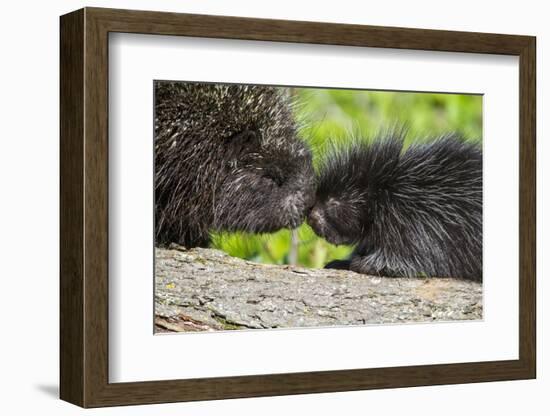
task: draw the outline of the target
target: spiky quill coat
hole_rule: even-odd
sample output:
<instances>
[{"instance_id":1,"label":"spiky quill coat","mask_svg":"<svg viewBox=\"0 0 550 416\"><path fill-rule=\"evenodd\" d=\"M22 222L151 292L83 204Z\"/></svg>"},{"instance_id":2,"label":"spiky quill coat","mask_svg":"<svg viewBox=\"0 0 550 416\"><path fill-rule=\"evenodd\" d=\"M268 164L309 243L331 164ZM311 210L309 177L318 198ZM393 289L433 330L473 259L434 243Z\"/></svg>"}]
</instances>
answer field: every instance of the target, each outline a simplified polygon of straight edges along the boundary
<instances>
[{"instance_id":1,"label":"spiky quill coat","mask_svg":"<svg viewBox=\"0 0 550 416\"><path fill-rule=\"evenodd\" d=\"M326 266L350 269L360 273L385 276L405 276L458 277L482 281L482 155L480 147L455 135L448 135L429 142L414 143L403 151L403 134L395 133L371 142L355 140L348 146L335 150L324 160L318 178L317 201L309 217L309 223L317 233L335 244L356 244L355 249L350 259L335 262Z\"/></svg>"}]
</instances>

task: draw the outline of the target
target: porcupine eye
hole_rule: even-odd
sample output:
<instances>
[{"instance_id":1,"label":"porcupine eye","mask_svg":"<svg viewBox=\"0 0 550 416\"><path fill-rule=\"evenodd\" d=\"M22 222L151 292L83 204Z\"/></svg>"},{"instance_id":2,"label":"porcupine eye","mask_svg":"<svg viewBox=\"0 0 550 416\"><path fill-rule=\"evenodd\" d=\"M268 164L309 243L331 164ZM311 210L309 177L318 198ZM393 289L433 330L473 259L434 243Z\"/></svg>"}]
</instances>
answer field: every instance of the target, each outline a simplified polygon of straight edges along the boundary
<instances>
[{"instance_id":1,"label":"porcupine eye","mask_svg":"<svg viewBox=\"0 0 550 416\"><path fill-rule=\"evenodd\" d=\"M264 176L267 179L271 181L279 187L283 186L285 180L283 176L282 172L281 172L274 170L268 170Z\"/></svg>"},{"instance_id":2,"label":"porcupine eye","mask_svg":"<svg viewBox=\"0 0 550 416\"><path fill-rule=\"evenodd\" d=\"M343 214L341 207L341 201L337 199L333 198L329 198L325 203L325 214L327 218L330 222L337 222L338 218Z\"/></svg>"},{"instance_id":3,"label":"porcupine eye","mask_svg":"<svg viewBox=\"0 0 550 416\"><path fill-rule=\"evenodd\" d=\"M318 214L321 218L313 218L314 224L320 220L321 224L315 224L322 229L322 235L330 242L334 244L353 244L358 235L360 228L359 219L356 212L352 209L350 203L334 197L330 197L329 199L320 204Z\"/></svg>"},{"instance_id":4,"label":"porcupine eye","mask_svg":"<svg viewBox=\"0 0 550 416\"><path fill-rule=\"evenodd\" d=\"M280 187L284 185L286 178L283 172L275 166L263 164L265 159L269 160L272 156L270 153L263 150L260 141L260 133L253 130L246 130L231 137L229 149L228 153L230 157L229 162L229 166L236 168L238 164L251 174L256 175L263 180Z\"/></svg>"},{"instance_id":5,"label":"porcupine eye","mask_svg":"<svg viewBox=\"0 0 550 416\"><path fill-rule=\"evenodd\" d=\"M230 143L229 147L229 151L232 156L237 157L243 153L259 143L259 133L252 130L245 130L242 132L234 135L229 139Z\"/></svg>"}]
</instances>

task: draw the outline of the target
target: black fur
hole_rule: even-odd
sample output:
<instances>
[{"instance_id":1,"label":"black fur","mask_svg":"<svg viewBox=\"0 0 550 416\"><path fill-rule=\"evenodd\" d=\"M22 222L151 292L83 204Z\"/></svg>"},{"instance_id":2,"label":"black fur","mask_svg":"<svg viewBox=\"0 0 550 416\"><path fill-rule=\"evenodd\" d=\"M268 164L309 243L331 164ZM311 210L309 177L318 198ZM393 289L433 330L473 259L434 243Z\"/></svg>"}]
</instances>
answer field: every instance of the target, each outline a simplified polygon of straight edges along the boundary
<instances>
[{"instance_id":1,"label":"black fur","mask_svg":"<svg viewBox=\"0 0 550 416\"><path fill-rule=\"evenodd\" d=\"M366 274L386 276L407 276L457 277L482 281L482 154L479 146L466 141L455 135L448 135L427 143L414 143L403 152L403 133L394 133L370 143L355 139L349 146L332 152L322 163L318 179L317 201L307 220L315 232L335 244L357 244L350 259L330 263L327 267L343 268Z\"/></svg>"},{"instance_id":2,"label":"black fur","mask_svg":"<svg viewBox=\"0 0 550 416\"><path fill-rule=\"evenodd\" d=\"M297 136L297 127L292 115L291 101L285 89L259 86L209 84L170 82L155 82L155 176L156 244L163 245L174 242L187 246L200 246L208 243L210 231L272 232L282 228L293 228L301 224L313 204L315 180L309 148Z\"/></svg>"}]
</instances>

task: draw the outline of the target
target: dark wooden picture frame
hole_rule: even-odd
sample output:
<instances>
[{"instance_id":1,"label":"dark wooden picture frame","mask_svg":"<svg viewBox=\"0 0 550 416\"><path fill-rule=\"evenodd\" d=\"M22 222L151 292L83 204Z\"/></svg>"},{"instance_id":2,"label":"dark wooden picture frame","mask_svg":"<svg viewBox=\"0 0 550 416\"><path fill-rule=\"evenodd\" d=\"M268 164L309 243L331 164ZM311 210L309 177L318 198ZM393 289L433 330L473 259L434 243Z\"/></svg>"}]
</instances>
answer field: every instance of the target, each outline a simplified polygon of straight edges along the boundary
<instances>
[{"instance_id":1,"label":"dark wooden picture frame","mask_svg":"<svg viewBox=\"0 0 550 416\"><path fill-rule=\"evenodd\" d=\"M60 300L60 395L63 400L85 407L90 407L344 391L536 378L536 291L535 260L536 184L535 171L536 43L534 37L522 36L320 23L91 8L85 8L60 17L60 57L61 73L60 109L61 159ZM125 383L109 383L108 372L108 35L113 32L338 45L508 55L519 56L520 77L519 106L520 201L519 302L519 360L514 360L297 373Z\"/></svg>"}]
</instances>

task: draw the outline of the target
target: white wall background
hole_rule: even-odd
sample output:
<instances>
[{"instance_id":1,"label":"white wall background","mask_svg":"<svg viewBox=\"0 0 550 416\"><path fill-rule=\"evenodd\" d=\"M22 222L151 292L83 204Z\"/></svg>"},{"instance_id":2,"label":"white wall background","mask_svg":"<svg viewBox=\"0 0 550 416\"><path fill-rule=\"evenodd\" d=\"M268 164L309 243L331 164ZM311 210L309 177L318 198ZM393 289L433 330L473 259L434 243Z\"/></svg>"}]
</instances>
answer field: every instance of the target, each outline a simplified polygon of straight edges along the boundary
<instances>
[{"instance_id":1,"label":"white wall background","mask_svg":"<svg viewBox=\"0 0 550 416\"><path fill-rule=\"evenodd\" d=\"M233 0L222 2L213 0L171 1L167 0L82 1L54 0L47 2L4 2L0 15L1 45L0 110L0 182L2 193L0 208L0 268L2 276L0 315L2 326L0 349L0 409L3 414L24 414L34 412L59 415L79 414L83 410L58 400L58 176L59 172L58 123L59 51L58 16L83 6L96 6L287 19L536 35L538 39L538 239L538 353L538 380L282 397L118 408L86 411L90 414L212 415L217 414L357 414L462 415L466 414L545 415L550 407L546 394L550 386L550 361L546 359L544 348L548 345L549 330L542 331L549 313L543 302L550 301L549 285L543 279L549 263L544 257L544 249L550 237L550 228L542 214L549 204L548 193L542 191L550 171L543 165L550 162L550 149L543 127L546 102L550 102L550 87L545 64L550 54L550 29L545 2L530 0L519 2L465 0L449 3L438 1L391 1L367 3L350 0L298 2L294 0L262 1Z\"/></svg>"}]
</instances>

